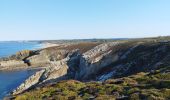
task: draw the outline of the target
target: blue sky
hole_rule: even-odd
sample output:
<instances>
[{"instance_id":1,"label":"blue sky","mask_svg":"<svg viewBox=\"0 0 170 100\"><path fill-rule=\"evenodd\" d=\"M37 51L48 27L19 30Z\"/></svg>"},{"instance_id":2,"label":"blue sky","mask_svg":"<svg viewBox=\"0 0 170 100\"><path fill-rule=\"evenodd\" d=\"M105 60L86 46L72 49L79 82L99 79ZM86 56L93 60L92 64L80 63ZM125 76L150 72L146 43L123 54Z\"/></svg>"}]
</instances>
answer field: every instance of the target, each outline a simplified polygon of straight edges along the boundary
<instances>
[{"instance_id":1,"label":"blue sky","mask_svg":"<svg viewBox=\"0 0 170 100\"><path fill-rule=\"evenodd\" d=\"M102 38L119 38L142 37L163 36L170 35L170 0L0 0L0 36L1 34L0 40L25 40L58 39L69 39Z\"/></svg>"}]
</instances>

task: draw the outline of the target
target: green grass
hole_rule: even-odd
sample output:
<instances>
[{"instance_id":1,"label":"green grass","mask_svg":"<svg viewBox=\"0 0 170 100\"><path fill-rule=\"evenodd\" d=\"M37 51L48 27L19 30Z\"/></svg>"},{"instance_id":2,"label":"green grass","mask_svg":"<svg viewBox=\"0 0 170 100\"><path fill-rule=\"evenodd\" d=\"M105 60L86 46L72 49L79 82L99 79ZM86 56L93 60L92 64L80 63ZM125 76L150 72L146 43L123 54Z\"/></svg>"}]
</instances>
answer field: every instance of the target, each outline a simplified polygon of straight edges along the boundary
<instances>
[{"instance_id":1,"label":"green grass","mask_svg":"<svg viewBox=\"0 0 170 100\"><path fill-rule=\"evenodd\" d=\"M168 72L163 72L156 70L155 72L147 73L139 73L135 75L130 76L117 79L111 79L107 80L104 82L81 82L73 80L62 81L55 84L49 85L42 87L36 88L16 96L15 95L15 100L41 100L45 99L52 100L87 100L91 99L102 100L113 100L117 98L120 98L125 97L125 99L134 100L139 100L143 99L148 100L157 100L170 99L170 73Z\"/></svg>"}]
</instances>

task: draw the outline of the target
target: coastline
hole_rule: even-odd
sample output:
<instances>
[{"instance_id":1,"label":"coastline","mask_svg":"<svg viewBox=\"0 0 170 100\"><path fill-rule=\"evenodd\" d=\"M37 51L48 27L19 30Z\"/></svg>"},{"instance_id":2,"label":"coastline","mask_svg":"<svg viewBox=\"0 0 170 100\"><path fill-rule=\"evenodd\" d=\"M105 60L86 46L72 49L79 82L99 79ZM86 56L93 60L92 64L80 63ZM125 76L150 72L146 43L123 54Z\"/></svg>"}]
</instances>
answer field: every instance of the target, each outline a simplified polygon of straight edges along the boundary
<instances>
[{"instance_id":1,"label":"coastline","mask_svg":"<svg viewBox=\"0 0 170 100\"><path fill-rule=\"evenodd\" d=\"M28 78L32 75L36 73L36 72L40 70L41 69L29 69L25 70L17 70L9 71L5 72L7 71L0 72L0 75L3 75L1 76L0 77L1 81L2 79L2 83L0 83L1 84L0 89L0 93L1 91L0 96L0 100L11 95L10 92L11 94L11 90L12 91L21 84ZM9 83L4 82L7 81L8 79Z\"/></svg>"},{"instance_id":2,"label":"coastline","mask_svg":"<svg viewBox=\"0 0 170 100\"><path fill-rule=\"evenodd\" d=\"M21 59L19 60L15 59L14 58L15 62L13 62L17 64L13 66L15 67L5 66L7 67L3 66L5 67L2 66L3 64L1 66L1 64L0 62L1 67L0 65L0 73L10 73L17 72L32 71L39 71L46 68L46 66L36 66L32 65L34 66L29 66L27 62L24 62L26 61ZM61 44L50 43L48 42L41 42L43 43L38 43L38 44L33 46L32 48L28 49L29 50L34 52L38 51L38 52L42 50L42 51L47 48L58 46ZM0 98L0 99L5 98L7 98L11 96L12 95L8 92L9 93L2 94L5 96L0 96L3 98ZM7 60L10 61L5 63L11 65L12 61L13 60L9 59ZM19 53L21 57L26 55L24 54L26 53L21 54L23 53ZM19 50L18 52L23 51L27 49L21 49L23 50ZM20 61L18 62L22 64L21 65L17 65L18 61ZM24 80L19 84L21 84L26 80ZM27 65L25 66L23 66L23 63ZM30 55L28 52L29 55L25 54L30 57ZM5 58L11 57L11 55L7 57ZM16 89L14 88L10 90L13 91L13 89ZM15 55L15 54L16 53L12 54Z\"/></svg>"},{"instance_id":3,"label":"coastline","mask_svg":"<svg viewBox=\"0 0 170 100\"><path fill-rule=\"evenodd\" d=\"M51 47L59 46L59 44L52 43L46 42L44 43L42 43L42 47L39 49L43 49Z\"/></svg>"},{"instance_id":4,"label":"coastline","mask_svg":"<svg viewBox=\"0 0 170 100\"><path fill-rule=\"evenodd\" d=\"M6 68L4 67L0 64L0 73L2 74L7 73L11 73L24 72L31 71L36 72L40 70L45 69L45 67L41 66L43 67L39 66L35 67L36 66L22 66L22 65L17 67L16 65L16 67L14 66L15 67L6 66ZM25 50L36 51L44 49L50 47L57 46L56 44L48 43L38 43L37 41L37 44L32 46L33 47L25 48L27 49L23 49L16 51L19 52ZM0 95L0 100L7 96L7 98L10 94L9 92L16 88L15 86L16 82L12 83L11 82L11 85L7 86L3 85L5 86L2 85L0 88L2 91L0 92L4 91L4 93ZM26 76L23 76L19 79L18 77L17 80L22 81L21 83L19 81L19 83L17 82L18 85L17 86L23 82L28 78L21 78ZM13 53L12 55L10 54L9 56L1 57L0 58L9 58L13 55L14 55L17 53ZM5 90L3 88L3 87L8 88L10 88L10 90L10 91L7 90L9 89ZM11 60L9 59L9 62L6 63L9 63L9 65ZM16 59L16 64L17 62L18 61L20 61ZM5 78L4 80L0 80L3 81L5 82ZM23 62L25 61L20 60L21 63L21 61ZM13 86L12 84L13 84L15 85ZM27 77L29 77L28 75ZM11 88L9 87L13 87Z\"/></svg>"},{"instance_id":5,"label":"coastline","mask_svg":"<svg viewBox=\"0 0 170 100\"><path fill-rule=\"evenodd\" d=\"M14 63L18 63L18 62L19 60L21 64L21 65L13 65L17 67L5 67L1 66L1 62L4 62L2 61L4 60L0 61L0 72L16 71L24 70L39 69L43 69L46 67L42 66L43 67L39 66L35 67L37 66L28 66L24 61L15 59L13 59L17 61ZM33 46L33 48L30 48L30 51L36 51L41 50L52 47L59 46L59 44L50 43L46 42L42 43L38 43L40 44ZM6 57L0 57L0 59L3 58L11 58L12 55L15 55L15 53ZM12 60L8 59L10 60L6 60L10 62L6 62L5 60L5 62L10 64ZM28 49L24 49L17 52L23 51ZM22 65L24 64L25 64L27 65Z\"/></svg>"},{"instance_id":6,"label":"coastline","mask_svg":"<svg viewBox=\"0 0 170 100\"><path fill-rule=\"evenodd\" d=\"M21 68L8 69L0 69L0 73L3 72L9 72L20 71L33 70L41 70L47 68L45 67L19 67Z\"/></svg>"},{"instance_id":7,"label":"coastline","mask_svg":"<svg viewBox=\"0 0 170 100\"><path fill-rule=\"evenodd\" d=\"M12 56L16 55L17 52L21 52L25 50L33 51L37 51L52 47L59 46L59 44L50 43L46 42L42 43L38 43L37 45L35 45L29 49L23 49L16 52L11 55L4 57L0 57L0 59L8 58L7 59L9 60L1 60L0 63L0 72L16 71L22 70L37 69L42 69L46 67L36 66L38 67L34 66L28 66L26 62L21 59L19 60L16 58L12 59L14 58L11 59ZM2 65L5 63L10 65L9 67L7 65L6 67ZM10 67L11 66L11 62L12 63L14 64L14 67ZM22 64L20 65L15 65L16 62L16 64ZM22 54L19 56L23 56ZM12 62L13 60L14 62Z\"/></svg>"}]
</instances>

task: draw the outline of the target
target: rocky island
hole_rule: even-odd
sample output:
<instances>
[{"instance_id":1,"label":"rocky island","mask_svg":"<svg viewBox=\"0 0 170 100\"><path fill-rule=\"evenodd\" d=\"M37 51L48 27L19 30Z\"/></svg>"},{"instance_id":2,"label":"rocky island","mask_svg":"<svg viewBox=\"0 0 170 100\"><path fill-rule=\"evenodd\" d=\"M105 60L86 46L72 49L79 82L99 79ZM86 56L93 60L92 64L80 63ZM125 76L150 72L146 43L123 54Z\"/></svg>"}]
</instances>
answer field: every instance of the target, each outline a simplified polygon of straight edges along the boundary
<instances>
[{"instance_id":1,"label":"rocky island","mask_svg":"<svg viewBox=\"0 0 170 100\"><path fill-rule=\"evenodd\" d=\"M11 91L11 96L5 98L3 99L10 100L116 100L166 100L170 99L170 37L158 37L156 38L130 39L121 40L91 41L82 41L58 43L52 47L32 51L28 50L21 51L12 56L0 59L0 70L3 71L11 70L32 69L41 69L31 76L23 83L13 91ZM51 42L56 42L54 41L48 41Z\"/></svg>"}]
</instances>

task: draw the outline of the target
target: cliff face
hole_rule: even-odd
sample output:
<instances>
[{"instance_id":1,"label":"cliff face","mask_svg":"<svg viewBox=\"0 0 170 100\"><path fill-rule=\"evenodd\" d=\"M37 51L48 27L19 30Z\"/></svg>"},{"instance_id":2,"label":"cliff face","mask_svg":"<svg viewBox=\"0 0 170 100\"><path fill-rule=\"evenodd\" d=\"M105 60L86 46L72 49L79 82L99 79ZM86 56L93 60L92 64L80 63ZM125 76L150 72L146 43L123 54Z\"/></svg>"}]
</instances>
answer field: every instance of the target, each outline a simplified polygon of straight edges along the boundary
<instances>
[{"instance_id":1,"label":"cliff face","mask_svg":"<svg viewBox=\"0 0 170 100\"><path fill-rule=\"evenodd\" d=\"M35 74L30 77L23 83L15 90L13 91L13 95L15 95L21 93L26 90L35 85L38 84L40 79L42 75L45 71L46 70L42 70L35 73Z\"/></svg>"},{"instance_id":2,"label":"cliff face","mask_svg":"<svg viewBox=\"0 0 170 100\"><path fill-rule=\"evenodd\" d=\"M125 77L131 75L141 72L151 72L151 71L163 69L162 66L166 69L167 68L169 68L170 54L170 44L169 42L165 43L159 42L142 42L144 43L138 42L140 43L136 43L123 52L119 53L121 54L118 61L109 65L104 68L101 69L96 76L97 76L97 80L103 81L108 79L109 78Z\"/></svg>"},{"instance_id":3,"label":"cliff face","mask_svg":"<svg viewBox=\"0 0 170 100\"><path fill-rule=\"evenodd\" d=\"M67 57L70 52L75 50L78 49L80 53L83 53L87 51L100 44L102 43L92 43L86 42L88 43L80 43L70 44L62 45L64 44L55 47L51 47L40 50L34 51L25 50L18 52L14 55L4 58L0 58L0 71L9 70L25 69L30 68L36 68L47 67L51 65L51 61L58 61L63 59Z\"/></svg>"},{"instance_id":4,"label":"cliff face","mask_svg":"<svg viewBox=\"0 0 170 100\"><path fill-rule=\"evenodd\" d=\"M32 86L36 86L49 83L56 82L62 80L70 79L74 77L75 70L74 67L76 67L78 62L79 62L79 55L80 55L78 51L76 50L72 50L74 51L69 52L67 56L63 59L56 61L51 61L49 62L49 66L46 68L39 71L33 75L29 78L15 90L13 92L14 95L17 94L21 93L26 90L32 87Z\"/></svg>"},{"instance_id":5,"label":"cliff face","mask_svg":"<svg viewBox=\"0 0 170 100\"><path fill-rule=\"evenodd\" d=\"M28 56L23 59L27 66L41 66L46 68L38 72L27 80L20 86L15 90L13 92L14 95L21 93L33 87L45 86L45 84L58 82L62 80L66 80L73 79L81 81L91 81L89 80L98 81L104 81L111 78L117 78L126 77L142 72L149 73L153 71L166 69L166 72L170 70L168 66L170 65L170 42L166 41L166 42L152 40L150 41L132 40L134 41L124 41L112 42L98 43L90 45L84 44L73 44L68 46L60 47L56 47L44 49L39 51L35 51L34 55ZM0 66L4 66L3 62ZM10 61L12 60L7 60Z\"/></svg>"},{"instance_id":6,"label":"cliff face","mask_svg":"<svg viewBox=\"0 0 170 100\"><path fill-rule=\"evenodd\" d=\"M89 79L89 78L92 74L94 75L102 68L112 63L117 61L119 56L118 54L113 54L112 56L112 52L113 53L111 48L117 47L116 46L120 43L116 42L109 42L111 43L106 43L99 45L88 51L83 54L80 59L79 70L77 73L77 78L78 80L82 80Z\"/></svg>"},{"instance_id":7,"label":"cliff face","mask_svg":"<svg viewBox=\"0 0 170 100\"><path fill-rule=\"evenodd\" d=\"M2 61L0 62L1 70L9 70L7 69L12 70L13 68L16 69L22 67L27 67L27 64L24 63L24 61L11 60L9 61Z\"/></svg>"}]
</instances>

